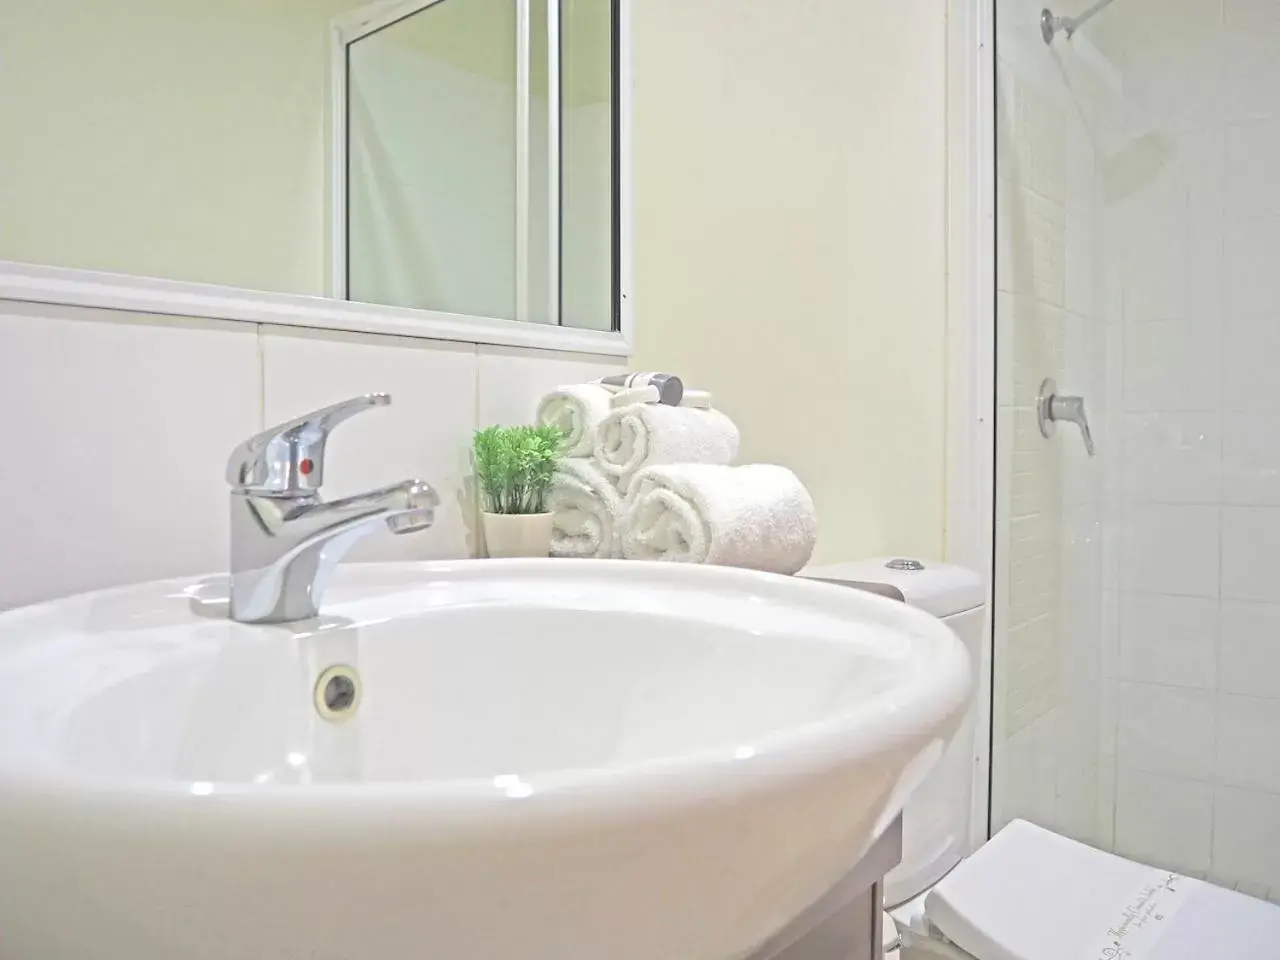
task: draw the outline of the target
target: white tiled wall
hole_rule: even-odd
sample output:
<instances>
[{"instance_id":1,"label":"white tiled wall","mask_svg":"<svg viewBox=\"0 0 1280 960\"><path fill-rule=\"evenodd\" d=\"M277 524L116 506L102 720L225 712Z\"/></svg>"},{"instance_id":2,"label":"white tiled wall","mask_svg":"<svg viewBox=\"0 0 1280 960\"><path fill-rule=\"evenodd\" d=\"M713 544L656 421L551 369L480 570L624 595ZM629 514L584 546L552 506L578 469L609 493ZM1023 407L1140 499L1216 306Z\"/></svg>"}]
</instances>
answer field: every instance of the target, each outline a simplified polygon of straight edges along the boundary
<instances>
[{"instance_id":1,"label":"white tiled wall","mask_svg":"<svg viewBox=\"0 0 1280 960\"><path fill-rule=\"evenodd\" d=\"M1185 0L1155 18L1144 4L1114 4L1081 32L1097 54L1060 42L1050 52L1022 21L1036 12L1024 0L1000 0L1001 29L1002 91L1031 86L1085 126L1087 141L1074 143L1068 122L1066 212L1066 310L1102 326L1102 350L1090 359L1066 346L1059 382L1074 393L1083 381L1100 436L1092 468L1100 490L1100 576L1071 576L1066 500L1054 500L1071 474L1015 424L1026 392L1054 351L1018 350L1022 337L1050 342L1060 334L1026 322L1005 298L1000 337L1012 337L1013 428L1000 434L1012 446L1005 493L1015 512L1035 510L1046 550L1058 549L1063 572L1055 609L1092 608L1088 590L1099 588L1101 615L1060 635L1062 663L1098 657L1093 698L1098 717L1093 841L1125 855L1201 875L1258 896L1280 900L1280 643L1280 332L1280 299L1275 295L1280 243L1280 6L1272 0ZM1058 279L1050 181L1023 174L1018 188L1040 194L1034 205L1005 200L1000 221L1014 245L1030 240L1029 250L1005 249L999 256L1007 287L1053 303ZM1051 810L1045 798L1046 761L1011 748L997 777L1010 784L1006 816L1029 810L1047 825L1071 832L1078 827L1058 790ZM1004 659L1015 662L1020 628L1017 571L1026 548L1014 537L1005 555L1011 586ZM1030 715L1067 709L1072 697L1062 687L1025 707L1027 675L1005 676L1004 697ZM1023 114L1003 103L1007 137L1035 137L1056 151L1058 141L1019 121ZM1028 162L1044 163L1035 147L1023 144L1000 154L1013 179ZM1063 741L1049 739L1038 722L1032 730L1063 765ZM1083 369L1092 363L1105 373L1099 387ZM1090 292L1082 302L1072 295L1073 276ZM1037 281L1018 277L1018 269L1044 271ZM1105 78L1102 60L1112 64L1119 86ZM1040 807L1019 805L1040 791Z\"/></svg>"},{"instance_id":2,"label":"white tiled wall","mask_svg":"<svg viewBox=\"0 0 1280 960\"><path fill-rule=\"evenodd\" d=\"M1280 622L1280 405L1272 383L1280 355L1280 302L1275 297L1275 268L1280 259L1280 57L1280 19L1271 0L1204 1L1163 22L1114 6L1119 16L1100 20L1094 40L1123 73L1129 143L1117 144L1117 166L1138 140L1160 140L1160 162L1148 165L1105 210L1108 237L1121 266L1123 361L1111 385L1124 395L1124 438L1119 482L1109 486L1123 546L1117 577L1107 585L1119 599L1116 669L1106 682L1118 685L1115 850L1280 900L1280 861L1274 855L1280 798L1280 681Z\"/></svg>"},{"instance_id":3,"label":"white tiled wall","mask_svg":"<svg viewBox=\"0 0 1280 960\"><path fill-rule=\"evenodd\" d=\"M356 394L380 390L393 394L392 406L369 411L337 428L327 450L325 494L335 496L415 476L433 483L443 499L433 528L417 535L370 537L353 550L353 560L467 557L475 553L476 507L468 485L471 431L494 422L530 422L537 398L560 383L592 378L620 369L616 359L457 343L0 302L0 410L5 410L0 448L0 609L75 592L139 580L226 569L228 549L226 459L235 444L266 426Z\"/></svg>"}]
</instances>

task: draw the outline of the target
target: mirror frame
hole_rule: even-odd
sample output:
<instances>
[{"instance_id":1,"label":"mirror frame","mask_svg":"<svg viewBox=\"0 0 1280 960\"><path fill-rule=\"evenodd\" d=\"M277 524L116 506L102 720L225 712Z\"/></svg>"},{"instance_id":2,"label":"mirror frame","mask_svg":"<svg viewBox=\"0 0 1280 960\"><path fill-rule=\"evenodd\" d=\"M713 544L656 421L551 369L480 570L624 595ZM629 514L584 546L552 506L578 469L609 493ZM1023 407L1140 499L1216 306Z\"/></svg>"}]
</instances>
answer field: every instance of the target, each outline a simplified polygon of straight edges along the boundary
<instances>
[{"instance_id":1,"label":"mirror frame","mask_svg":"<svg viewBox=\"0 0 1280 960\"><path fill-rule=\"evenodd\" d=\"M616 0L614 208L615 212L614 279L616 330L598 331L541 323L470 316L312 296L41 264L0 260L0 299L181 317L239 321L492 345L522 347L627 358L634 346L632 242L632 93L630 0ZM391 0L332 22L330 32L335 51L340 43L343 56L330 58L345 64L345 36L379 17L390 23L441 0ZM345 210L345 122L341 123L342 153L335 153L341 111L335 111L330 124L331 140L329 182L333 188L341 181L343 204L329 211ZM329 97L341 96L345 108L346 71L331 70ZM345 275L345 220L342 271L335 272L336 244L330 262L329 290L337 289L334 278ZM518 0L527 26L529 4L547 0Z\"/></svg>"}]
</instances>

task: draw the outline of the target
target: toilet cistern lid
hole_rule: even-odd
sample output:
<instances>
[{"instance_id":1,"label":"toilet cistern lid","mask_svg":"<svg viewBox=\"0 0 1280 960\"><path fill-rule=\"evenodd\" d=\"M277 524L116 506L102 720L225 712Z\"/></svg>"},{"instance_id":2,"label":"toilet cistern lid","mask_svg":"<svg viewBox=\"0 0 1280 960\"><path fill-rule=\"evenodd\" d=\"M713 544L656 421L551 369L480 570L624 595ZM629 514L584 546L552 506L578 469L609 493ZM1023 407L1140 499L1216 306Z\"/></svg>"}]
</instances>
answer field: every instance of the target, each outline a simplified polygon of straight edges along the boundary
<instances>
[{"instance_id":1,"label":"toilet cistern lid","mask_svg":"<svg viewBox=\"0 0 1280 960\"><path fill-rule=\"evenodd\" d=\"M937 617L946 617L982 606L986 599L985 584L977 573L954 565L928 560L914 560L902 557L876 557L867 559L809 566L799 572L801 576L839 583L866 583L883 584L896 589L907 603Z\"/></svg>"}]
</instances>

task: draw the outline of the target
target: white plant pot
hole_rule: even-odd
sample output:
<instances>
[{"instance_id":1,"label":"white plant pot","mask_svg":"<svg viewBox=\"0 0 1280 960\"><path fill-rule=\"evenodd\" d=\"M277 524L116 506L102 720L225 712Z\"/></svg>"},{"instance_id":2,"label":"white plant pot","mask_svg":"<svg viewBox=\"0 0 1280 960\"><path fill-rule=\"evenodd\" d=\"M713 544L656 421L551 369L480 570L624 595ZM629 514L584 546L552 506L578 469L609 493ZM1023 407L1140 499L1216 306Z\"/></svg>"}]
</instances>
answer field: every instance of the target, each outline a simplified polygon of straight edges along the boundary
<instances>
[{"instance_id":1,"label":"white plant pot","mask_svg":"<svg viewBox=\"0 0 1280 960\"><path fill-rule=\"evenodd\" d=\"M484 512L482 518L487 555L491 558L536 557L548 557L550 550L552 535L552 512L534 514L499 514Z\"/></svg>"}]
</instances>

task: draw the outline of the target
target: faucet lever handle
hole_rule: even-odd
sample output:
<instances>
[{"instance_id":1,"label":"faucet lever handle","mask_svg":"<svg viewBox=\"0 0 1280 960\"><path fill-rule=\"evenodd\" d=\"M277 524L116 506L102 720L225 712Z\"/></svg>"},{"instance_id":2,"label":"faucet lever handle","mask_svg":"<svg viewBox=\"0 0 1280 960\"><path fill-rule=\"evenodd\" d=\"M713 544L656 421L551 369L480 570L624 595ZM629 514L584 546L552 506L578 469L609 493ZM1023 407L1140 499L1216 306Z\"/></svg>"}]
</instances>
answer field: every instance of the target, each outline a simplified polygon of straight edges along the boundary
<instances>
[{"instance_id":1,"label":"faucet lever handle","mask_svg":"<svg viewBox=\"0 0 1280 960\"><path fill-rule=\"evenodd\" d=\"M226 477L231 486L238 489L287 496L303 496L318 490L323 482L325 444L333 428L350 417L371 408L390 404L391 396L385 393L370 393L331 405L270 428L246 440L234 449L228 461Z\"/></svg>"},{"instance_id":2,"label":"faucet lever handle","mask_svg":"<svg viewBox=\"0 0 1280 960\"><path fill-rule=\"evenodd\" d=\"M1042 382L1037 402L1037 418L1042 435L1047 438L1052 436L1056 429L1057 422L1062 421L1074 423L1079 427L1086 452L1089 457L1095 456L1095 448L1083 397L1059 394L1056 382L1051 378L1047 378Z\"/></svg>"}]
</instances>

